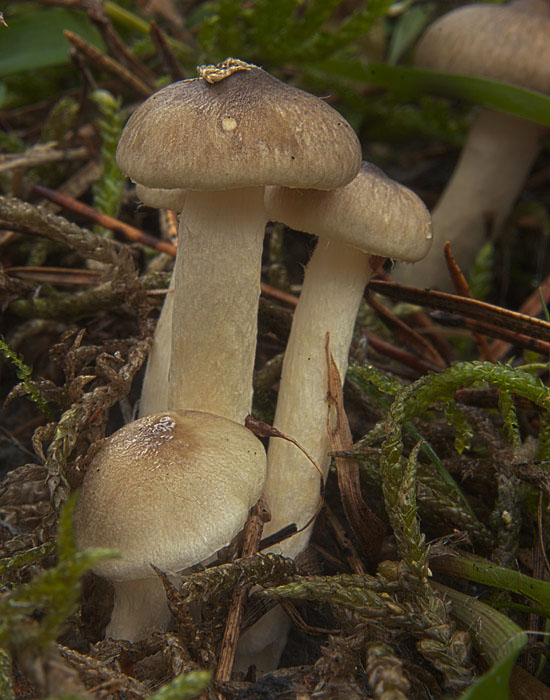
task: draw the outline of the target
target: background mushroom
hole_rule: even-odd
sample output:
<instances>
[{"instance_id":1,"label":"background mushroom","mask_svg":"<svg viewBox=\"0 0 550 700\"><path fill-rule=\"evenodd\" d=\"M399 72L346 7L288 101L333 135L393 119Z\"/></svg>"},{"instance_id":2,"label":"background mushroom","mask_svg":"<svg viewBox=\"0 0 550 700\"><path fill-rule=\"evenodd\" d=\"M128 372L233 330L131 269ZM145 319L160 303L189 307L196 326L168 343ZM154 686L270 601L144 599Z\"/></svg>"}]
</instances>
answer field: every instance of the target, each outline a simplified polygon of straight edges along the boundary
<instances>
[{"instance_id":1,"label":"background mushroom","mask_svg":"<svg viewBox=\"0 0 550 700\"><path fill-rule=\"evenodd\" d=\"M360 168L360 145L351 127L336 111L314 96L284 84L257 67L229 58L224 64L200 68L200 78L171 84L150 97L130 118L122 135L116 155L120 168L136 182L152 189L186 189L185 216L181 218L178 252L175 268L174 319L172 326L168 407L206 410L242 422L251 409L253 363L255 354L262 243L267 219L263 201L264 184L330 189L349 182Z\"/></svg>"},{"instance_id":2,"label":"background mushroom","mask_svg":"<svg viewBox=\"0 0 550 700\"><path fill-rule=\"evenodd\" d=\"M455 171L432 213L435 244L422 263L412 267L400 265L393 275L399 282L449 290L451 286L443 255L443 244L449 239L455 259L464 270L468 269L490 232L499 232L540 148L541 126L508 114L482 109L472 125ZM445 15L428 28L416 48L415 63L421 67L509 82L550 95L550 3L543 0L516 0L505 6L473 5L459 8Z\"/></svg>"},{"instance_id":3,"label":"background mushroom","mask_svg":"<svg viewBox=\"0 0 550 700\"><path fill-rule=\"evenodd\" d=\"M115 592L115 602L111 620L107 628L107 636L135 641L167 627L170 617L163 586L150 564L168 572L181 571L207 558L229 543L243 527L249 510L259 497L264 483L266 458L263 445L248 429L223 417L195 411L163 412L142 418L123 427L105 441L90 463L76 505L74 518L77 543L80 548L105 547L119 550L122 558L99 562L94 569L95 573L112 581Z\"/></svg>"}]
</instances>

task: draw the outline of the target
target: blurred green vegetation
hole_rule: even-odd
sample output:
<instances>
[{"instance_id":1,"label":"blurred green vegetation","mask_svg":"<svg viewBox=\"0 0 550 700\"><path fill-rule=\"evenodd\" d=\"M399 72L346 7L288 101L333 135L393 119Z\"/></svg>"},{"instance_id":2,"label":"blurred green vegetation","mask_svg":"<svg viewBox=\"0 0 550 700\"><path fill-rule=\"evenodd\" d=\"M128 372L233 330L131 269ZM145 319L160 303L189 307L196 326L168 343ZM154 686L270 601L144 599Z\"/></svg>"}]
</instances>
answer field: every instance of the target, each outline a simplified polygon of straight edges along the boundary
<instances>
[{"instance_id":1,"label":"blurred green vegetation","mask_svg":"<svg viewBox=\"0 0 550 700\"><path fill-rule=\"evenodd\" d=\"M391 0L373 0L344 9L341 0L278 0L257 0L251 4L237 0L213 0L195 5L186 20L190 40L170 37L170 44L191 77L196 64L211 63L233 56L261 65L271 72L306 86L324 87L337 94L344 112L359 129L366 120L378 138L404 140L415 132L457 144L464 127L444 100L427 99L428 95L467 101L501 110L550 125L550 99L521 88L483 79L446 75L412 68L407 65L409 49L437 10L434 3L395 2ZM99 47L103 45L97 30L82 11L48 7L36 2L6 3L5 14L10 26L2 29L0 51L1 106L6 107L28 103L78 84L77 72L69 66L68 43L61 32L67 28ZM137 54L144 58L152 57L153 45L148 36L148 22L138 15L135 2L105 2L105 9L115 27ZM372 85L381 88L372 94ZM397 59L405 63L397 67Z\"/></svg>"}]
</instances>

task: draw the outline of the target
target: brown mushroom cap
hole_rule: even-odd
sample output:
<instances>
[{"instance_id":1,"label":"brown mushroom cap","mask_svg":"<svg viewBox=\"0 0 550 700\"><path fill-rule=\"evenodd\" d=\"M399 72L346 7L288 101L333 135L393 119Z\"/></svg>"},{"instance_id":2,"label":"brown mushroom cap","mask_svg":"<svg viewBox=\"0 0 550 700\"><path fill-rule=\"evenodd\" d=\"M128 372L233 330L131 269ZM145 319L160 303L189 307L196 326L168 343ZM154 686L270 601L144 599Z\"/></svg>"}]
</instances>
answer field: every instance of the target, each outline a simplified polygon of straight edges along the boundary
<instances>
[{"instance_id":1,"label":"brown mushroom cap","mask_svg":"<svg viewBox=\"0 0 550 700\"><path fill-rule=\"evenodd\" d=\"M297 230L308 232L369 253L411 262L423 259L432 244L431 222L429 212L418 196L409 189L392 180L380 168L364 161L359 172L352 182L345 186L331 191L323 191L267 187L265 195L266 210L273 221L280 221Z\"/></svg>"},{"instance_id":2,"label":"brown mushroom cap","mask_svg":"<svg viewBox=\"0 0 550 700\"><path fill-rule=\"evenodd\" d=\"M497 6L487 5L472 5L459 8L448 13L432 24L425 32L416 48L415 57L416 65L443 72L450 72L509 82L545 93L550 92L550 3L537 0L518 0L508 5Z\"/></svg>"},{"instance_id":3,"label":"brown mushroom cap","mask_svg":"<svg viewBox=\"0 0 550 700\"><path fill-rule=\"evenodd\" d=\"M178 411L151 415L126 425L106 440L92 460L83 483L75 510L75 533L79 548L102 547L118 549L122 558L98 563L94 569L97 574L116 581L155 577L149 563L170 571L182 570L206 558L230 542L243 526L250 508L260 495L265 477L266 456L262 443L246 428L223 417L196 411Z\"/></svg>"},{"instance_id":4,"label":"brown mushroom cap","mask_svg":"<svg viewBox=\"0 0 550 700\"><path fill-rule=\"evenodd\" d=\"M117 151L117 161L121 170L133 180L151 188L180 188L202 190L221 190L269 184L296 187L331 189L350 182L360 168L361 148L354 131L342 116L322 100L297 88L286 85L258 67L229 58L224 64L200 71L203 77L177 82L163 88L146 100L131 116L123 132Z\"/></svg>"}]
</instances>

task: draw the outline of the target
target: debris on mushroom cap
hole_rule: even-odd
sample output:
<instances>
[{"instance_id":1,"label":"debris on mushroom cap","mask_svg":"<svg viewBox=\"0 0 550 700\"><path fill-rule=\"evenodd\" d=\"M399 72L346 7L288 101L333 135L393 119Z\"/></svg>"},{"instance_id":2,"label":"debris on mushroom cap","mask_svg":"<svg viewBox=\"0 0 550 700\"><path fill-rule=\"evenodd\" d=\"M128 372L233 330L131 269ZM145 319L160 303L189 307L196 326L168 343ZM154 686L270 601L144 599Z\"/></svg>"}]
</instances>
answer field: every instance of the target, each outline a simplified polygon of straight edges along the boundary
<instances>
[{"instance_id":1,"label":"debris on mushroom cap","mask_svg":"<svg viewBox=\"0 0 550 700\"><path fill-rule=\"evenodd\" d=\"M135 181L152 188L175 188L215 190L268 185L332 189L350 182L360 168L361 148L354 131L344 118L324 101L302 90L285 84L256 66L229 59L218 67L202 67L202 75L211 77L219 70L218 78L209 82L202 77L174 83L163 88L146 100L131 116L122 134L117 151L117 161L122 171Z\"/></svg>"},{"instance_id":2,"label":"debris on mushroom cap","mask_svg":"<svg viewBox=\"0 0 550 700\"><path fill-rule=\"evenodd\" d=\"M198 77L212 84L220 82L236 72L243 70L247 71L259 67L252 64L247 63L239 59L231 58L231 57L218 64L212 65L206 65L198 66L197 69Z\"/></svg>"},{"instance_id":3,"label":"debris on mushroom cap","mask_svg":"<svg viewBox=\"0 0 550 700\"><path fill-rule=\"evenodd\" d=\"M363 162L360 172L352 182L345 186L328 192L324 191L270 187L266 189L265 200L268 214L273 220L282 222L294 229L316 234L369 253L411 262L423 259L432 244L432 234L430 214L420 198L409 189L388 177L382 170L367 162Z\"/></svg>"},{"instance_id":4,"label":"debris on mushroom cap","mask_svg":"<svg viewBox=\"0 0 550 700\"><path fill-rule=\"evenodd\" d=\"M179 571L201 561L228 544L243 527L249 509L259 497L264 483L266 458L263 445L248 429L223 417L196 411L173 411L147 416L126 425L106 440L92 460L83 483L75 510L75 533L79 548L104 547L120 550L122 558L98 563L93 572L110 579L122 581L155 576L149 564L154 564L164 570Z\"/></svg>"},{"instance_id":5,"label":"debris on mushroom cap","mask_svg":"<svg viewBox=\"0 0 550 700\"><path fill-rule=\"evenodd\" d=\"M509 82L546 93L550 92L550 2L543 3L526 0L520 0L509 5L496 6L484 5L471 5L458 8L442 16L427 29L420 40L415 53L416 65L443 72L451 72Z\"/></svg>"}]
</instances>

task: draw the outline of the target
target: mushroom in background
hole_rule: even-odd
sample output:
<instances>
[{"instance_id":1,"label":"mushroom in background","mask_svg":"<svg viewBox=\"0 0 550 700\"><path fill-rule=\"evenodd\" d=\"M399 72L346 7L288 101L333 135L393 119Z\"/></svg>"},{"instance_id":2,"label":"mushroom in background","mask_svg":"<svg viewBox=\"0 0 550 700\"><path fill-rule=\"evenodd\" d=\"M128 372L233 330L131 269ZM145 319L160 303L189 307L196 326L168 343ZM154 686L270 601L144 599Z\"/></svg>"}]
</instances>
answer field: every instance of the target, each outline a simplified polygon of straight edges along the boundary
<instances>
[{"instance_id":1,"label":"mushroom in background","mask_svg":"<svg viewBox=\"0 0 550 700\"><path fill-rule=\"evenodd\" d=\"M428 210L413 192L392 180L374 165L363 163L359 175L347 186L328 192L271 187L266 189L266 209L271 220L281 222L297 230L318 234L319 238L314 252L307 266L301 294L294 316L284 359L274 424L277 429L296 440L320 467L326 480L331 459L327 421L329 417L326 334L330 332L330 348L343 383L347 371L349 350L356 318L365 287L374 273L371 266L372 256L381 256L413 262L424 258L431 245L431 225ZM291 523L303 526L315 515L319 500L319 474L299 450L287 441L271 439L268 452L268 472L264 494L269 505L272 519L265 529L266 536ZM243 668L247 653L255 654L255 664L269 666L268 659L261 660L260 650L264 644L268 655L276 656L272 625L283 640L278 649L279 655L284 645L284 630L280 619L273 612L270 622L262 620L242 637L239 649L239 667ZM312 526L274 547L275 552L294 558L306 548Z\"/></svg>"},{"instance_id":2,"label":"mushroom in background","mask_svg":"<svg viewBox=\"0 0 550 700\"><path fill-rule=\"evenodd\" d=\"M168 384L168 405L163 408L204 410L242 422L251 409L253 368L255 355L262 246L267 219L263 199L265 184L331 189L351 181L360 167L361 154L358 139L345 119L319 98L277 80L259 68L235 59L228 59L223 64L199 68L199 78L168 85L147 99L131 116L123 132L117 151L118 167L137 183L154 190L186 189L185 214L180 219L178 253L174 271L175 283L169 378L160 361L161 375L147 376L153 387Z\"/></svg>"},{"instance_id":3,"label":"mushroom in background","mask_svg":"<svg viewBox=\"0 0 550 700\"><path fill-rule=\"evenodd\" d=\"M103 443L89 465L76 505L74 519L78 548L103 547L119 550L121 558L99 562L92 571L113 583L115 594L114 610L106 632L108 637L137 641L156 631L164 631L169 624L170 616L163 585L150 564L170 573L178 572L206 559L231 542L244 525L249 510L260 496L264 482L266 457L263 445L248 429L226 418L196 411L163 412L136 420L117 431Z\"/></svg>"},{"instance_id":4,"label":"mushroom in background","mask_svg":"<svg viewBox=\"0 0 550 700\"><path fill-rule=\"evenodd\" d=\"M434 244L428 256L419 264L412 267L400 265L392 275L398 282L451 291L452 287L444 261L443 248L446 241L451 241L453 254L462 269L467 271L487 237L488 228L498 235L540 149L540 141L544 126L503 113L482 109L473 124L453 175L432 213ZM415 62L419 67L503 81L550 94L550 2L546 0L515 0L507 5L472 5L459 8L443 16L426 30L416 49Z\"/></svg>"}]
</instances>

